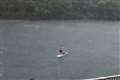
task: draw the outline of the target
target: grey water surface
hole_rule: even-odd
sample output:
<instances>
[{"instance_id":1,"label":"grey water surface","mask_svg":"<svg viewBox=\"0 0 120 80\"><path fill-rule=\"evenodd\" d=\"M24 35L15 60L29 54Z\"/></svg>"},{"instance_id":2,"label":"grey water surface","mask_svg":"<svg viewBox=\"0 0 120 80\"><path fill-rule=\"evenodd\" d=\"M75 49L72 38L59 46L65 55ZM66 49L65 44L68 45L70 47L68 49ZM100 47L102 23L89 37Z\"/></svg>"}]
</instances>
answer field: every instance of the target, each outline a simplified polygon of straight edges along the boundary
<instances>
[{"instance_id":1,"label":"grey water surface","mask_svg":"<svg viewBox=\"0 0 120 80\"><path fill-rule=\"evenodd\" d=\"M3 21L1 19L0 24L0 50L1 54L0 59L2 63L1 65L0 63L0 69L2 74L1 79L6 80L29 80L29 78L36 78L36 80L72 80L89 78L112 75L120 73L119 70L119 41L118 39L119 31L118 27L120 26L120 22L104 22L90 21L92 22L86 21L17 21L13 20ZM69 49L70 54L60 59L56 58L57 51L60 47L64 47L65 49Z\"/></svg>"}]
</instances>

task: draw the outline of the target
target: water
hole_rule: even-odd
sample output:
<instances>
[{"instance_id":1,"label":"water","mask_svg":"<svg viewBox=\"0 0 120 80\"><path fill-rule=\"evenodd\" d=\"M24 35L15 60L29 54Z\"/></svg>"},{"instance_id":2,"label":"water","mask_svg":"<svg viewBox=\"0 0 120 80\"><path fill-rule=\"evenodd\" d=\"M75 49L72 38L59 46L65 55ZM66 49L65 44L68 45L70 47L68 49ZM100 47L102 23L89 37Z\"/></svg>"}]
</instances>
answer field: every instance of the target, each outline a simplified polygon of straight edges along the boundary
<instances>
[{"instance_id":1,"label":"water","mask_svg":"<svg viewBox=\"0 0 120 80\"><path fill-rule=\"evenodd\" d=\"M27 80L32 77L36 78L38 80L69 80L80 79L97 77L104 76L112 75L120 73L119 70L119 53L118 42L119 44L118 37L118 28L120 24L119 22L95 22L69 21L0 21L0 48L2 52L0 61L4 64L0 65L3 74L4 74L2 78L5 80ZM63 58L61 59L56 58L56 56L57 50L61 47L65 47L66 49L70 49L71 53Z\"/></svg>"}]
</instances>

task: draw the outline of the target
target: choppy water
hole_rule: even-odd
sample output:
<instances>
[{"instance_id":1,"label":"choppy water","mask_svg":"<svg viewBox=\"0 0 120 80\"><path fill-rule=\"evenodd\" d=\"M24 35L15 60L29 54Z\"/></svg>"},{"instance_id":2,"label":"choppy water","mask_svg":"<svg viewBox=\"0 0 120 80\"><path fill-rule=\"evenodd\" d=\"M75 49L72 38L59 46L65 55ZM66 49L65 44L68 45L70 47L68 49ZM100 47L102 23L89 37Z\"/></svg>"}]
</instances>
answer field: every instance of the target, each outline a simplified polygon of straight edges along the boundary
<instances>
[{"instance_id":1,"label":"choppy water","mask_svg":"<svg viewBox=\"0 0 120 80\"><path fill-rule=\"evenodd\" d=\"M88 78L103 76L111 75L119 73L119 53L118 42L119 44L118 37L118 28L120 24L120 23L116 22L92 22L70 21L0 21L0 43L1 57L0 59L2 63L3 64L0 64L2 74L3 72L3 77L0 79L9 80L29 80L29 78L33 77L39 80L65 80L63 79L70 80ZM56 58L56 54L58 49L63 46L67 49L70 49L71 53L68 55L61 59Z\"/></svg>"}]
</instances>

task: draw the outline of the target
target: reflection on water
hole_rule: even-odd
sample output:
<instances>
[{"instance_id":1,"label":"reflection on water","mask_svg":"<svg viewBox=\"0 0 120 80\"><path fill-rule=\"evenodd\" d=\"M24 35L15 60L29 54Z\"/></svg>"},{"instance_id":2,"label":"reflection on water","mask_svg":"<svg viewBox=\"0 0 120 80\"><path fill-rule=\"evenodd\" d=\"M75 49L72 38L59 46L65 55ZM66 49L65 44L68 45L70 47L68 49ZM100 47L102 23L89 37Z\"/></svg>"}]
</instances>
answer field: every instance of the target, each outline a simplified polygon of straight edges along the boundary
<instances>
[{"instance_id":1,"label":"reflection on water","mask_svg":"<svg viewBox=\"0 0 120 80\"><path fill-rule=\"evenodd\" d=\"M69 21L32 21L1 21L0 24L0 49L4 48L3 54L4 70L4 78L10 80L29 79L27 78L33 77L44 80L52 80L67 79L71 80L76 79L88 78L102 76L110 75L119 73L118 70L118 54L119 56L118 49L118 28L116 28L120 25L118 23L106 22L91 22ZM68 55L60 59L56 58L56 54L57 50L62 46L63 46L67 49L71 48L71 53Z\"/></svg>"}]
</instances>

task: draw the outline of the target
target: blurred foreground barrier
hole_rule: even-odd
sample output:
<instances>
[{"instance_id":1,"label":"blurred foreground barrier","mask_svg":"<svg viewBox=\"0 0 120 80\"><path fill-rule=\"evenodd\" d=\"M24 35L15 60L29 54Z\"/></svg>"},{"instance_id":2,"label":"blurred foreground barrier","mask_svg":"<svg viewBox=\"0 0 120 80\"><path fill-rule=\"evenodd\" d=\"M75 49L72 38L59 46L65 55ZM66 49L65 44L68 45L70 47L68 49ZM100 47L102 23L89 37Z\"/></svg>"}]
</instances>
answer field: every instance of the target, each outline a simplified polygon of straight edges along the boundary
<instances>
[{"instance_id":1,"label":"blurred foreground barrier","mask_svg":"<svg viewBox=\"0 0 120 80\"><path fill-rule=\"evenodd\" d=\"M120 75L115 75L111 76L101 77L88 79L82 79L85 80L120 80Z\"/></svg>"}]
</instances>

